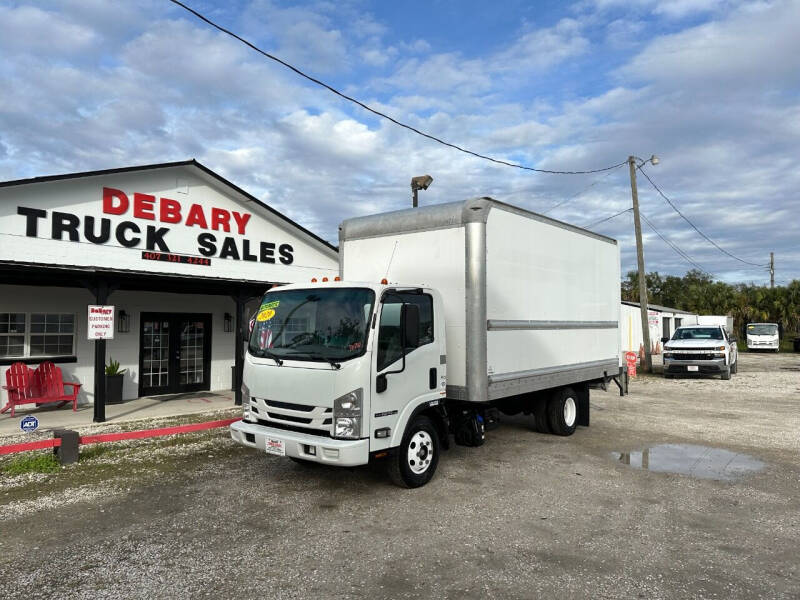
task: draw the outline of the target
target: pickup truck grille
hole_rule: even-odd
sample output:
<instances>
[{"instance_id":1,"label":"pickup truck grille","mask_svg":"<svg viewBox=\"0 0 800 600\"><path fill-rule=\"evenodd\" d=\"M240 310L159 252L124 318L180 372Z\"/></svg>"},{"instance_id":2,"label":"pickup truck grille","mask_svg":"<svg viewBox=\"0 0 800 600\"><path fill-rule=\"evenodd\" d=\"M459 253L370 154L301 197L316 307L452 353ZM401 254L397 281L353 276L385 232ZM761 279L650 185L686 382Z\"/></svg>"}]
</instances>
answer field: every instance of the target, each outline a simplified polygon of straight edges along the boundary
<instances>
[{"instance_id":1,"label":"pickup truck grille","mask_svg":"<svg viewBox=\"0 0 800 600\"><path fill-rule=\"evenodd\" d=\"M690 361L693 360L712 360L720 357L712 353L672 353L673 358L676 360Z\"/></svg>"},{"instance_id":2,"label":"pickup truck grille","mask_svg":"<svg viewBox=\"0 0 800 600\"><path fill-rule=\"evenodd\" d=\"M253 397L250 405L255 408L259 423L267 426L296 431L301 430L305 433L328 436L332 436L332 408L309 405L303 405Z\"/></svg>"}]
</instances>

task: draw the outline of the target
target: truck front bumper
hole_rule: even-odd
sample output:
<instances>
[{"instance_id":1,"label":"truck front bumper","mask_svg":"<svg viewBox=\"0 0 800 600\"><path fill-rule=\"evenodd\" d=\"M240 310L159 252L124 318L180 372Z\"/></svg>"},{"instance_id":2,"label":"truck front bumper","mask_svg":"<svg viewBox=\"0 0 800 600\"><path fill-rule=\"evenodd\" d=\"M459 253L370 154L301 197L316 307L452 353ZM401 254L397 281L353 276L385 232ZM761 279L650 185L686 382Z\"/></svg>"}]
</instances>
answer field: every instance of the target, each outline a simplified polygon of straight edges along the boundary
<instances>
[{"instance_id":1,"label":"truck front bumper","mask_svg":"<svg viewBox=\"0 0 800 600\"><path fill-rule=\"evenodd\" d=\"M369 439L351 440L339 440L326 437L289 431L241 421L230 424L230 431L232 439L238 443L248 447L259 449L266 452L267 440L277 440L282 441L286 456L320 463L341 466L355 466L369 463Z\"/></svg>"},{"instance_id":2,"label":"truck front bumper","mask_svg":"<svg viewBox=\"0 0 800 600\"><path fill-rule=\"evenodd\" d=\"M720 373L726 371L728 367L725 362L725 357L709 360L690 360L672 359L664 358L664 372L672 374L683 373L693 373L697 372L704 373ZM689 366L697 367L697 370L688 370Z\"/></svg>"}]
</instances>

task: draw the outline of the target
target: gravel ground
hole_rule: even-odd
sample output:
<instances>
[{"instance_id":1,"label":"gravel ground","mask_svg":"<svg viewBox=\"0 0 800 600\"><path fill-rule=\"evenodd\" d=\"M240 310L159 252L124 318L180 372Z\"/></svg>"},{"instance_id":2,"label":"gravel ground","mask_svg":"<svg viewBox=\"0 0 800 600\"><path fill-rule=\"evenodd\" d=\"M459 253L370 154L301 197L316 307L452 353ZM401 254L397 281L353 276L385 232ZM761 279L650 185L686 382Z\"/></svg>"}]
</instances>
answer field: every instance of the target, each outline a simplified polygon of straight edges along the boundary
<instances>
[{"instance_id":1,"label":"gravel ground","mask_svg":"<svg viewBox=\"0 0 800 600\"><path fill-rule=\"evenodd\" d=\"M510 417L477 449L455 447L446 453L431 484L415 491L392 487L379 468L336 469L302 466L235 446L220 430L137 444L117 445L57 474L14 480L0 478L0 589L5 598L362 598L535 598L800 598L800 435L800 356L740 354L741 368L732 380L638 378L627 397L592 391L592 425L565 439L531 432L529 418ZM625 465L620 456L650 449L650 469L659 469L659 445L709 446L761 461L761 469L728 482ZM701 474L697 463L676 469Z\"/></svg>"}]
</instances>

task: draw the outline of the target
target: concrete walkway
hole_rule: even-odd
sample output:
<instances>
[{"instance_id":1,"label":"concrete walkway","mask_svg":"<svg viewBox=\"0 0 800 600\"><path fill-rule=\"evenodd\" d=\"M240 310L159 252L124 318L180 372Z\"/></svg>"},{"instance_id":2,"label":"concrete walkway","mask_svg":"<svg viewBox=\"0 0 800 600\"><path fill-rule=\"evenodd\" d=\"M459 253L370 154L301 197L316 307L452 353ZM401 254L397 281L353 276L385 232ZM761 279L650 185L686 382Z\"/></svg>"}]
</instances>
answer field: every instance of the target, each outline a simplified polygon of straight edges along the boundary
<instances>
[{"instance_id":1,"label":"concrete walkway","mask_svg":"<svg viewBox=\"0 0 800 600\"><path fill-rule=\"evenodd\" d=\"M215 411L234 407L233 391L206 391L198 392L146 397L106 406L106 423L114 423L142 419L159 418ZM33 415L39 419L39 431L60 428L76 429L93 425L94 408L92 404L79 405L77 411L73 412L69 404L59 409L57 404L48 404L38 408L33 404L16 407L16 417L10 418L10 410L0 415L0 436L19 434L23 437L27 435L20 428L20 420L27 415Z\"/></svg>"}]
</instances>

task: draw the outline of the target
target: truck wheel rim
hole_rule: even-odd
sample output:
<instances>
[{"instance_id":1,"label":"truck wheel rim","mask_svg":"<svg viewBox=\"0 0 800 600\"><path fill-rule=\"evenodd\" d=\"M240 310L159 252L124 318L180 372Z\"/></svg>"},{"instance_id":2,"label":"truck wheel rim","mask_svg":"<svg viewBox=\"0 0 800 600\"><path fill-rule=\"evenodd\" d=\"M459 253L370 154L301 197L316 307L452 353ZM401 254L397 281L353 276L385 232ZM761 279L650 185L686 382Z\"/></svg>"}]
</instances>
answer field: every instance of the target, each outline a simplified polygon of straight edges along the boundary
<instances>
[{"instance_id":1,"label":"truck wheel rim","mask_svg":"<svg viewBox=\"0 0 800 600\"><path fill-rule=\"evenodd\" d=\"M414 474L423 474L429 467L434 455L434 449L432 437L425 431L416 431L409 441L407 449L407 459L409 467Z\"/></svg>"},{"instance_id":2,"label":"truck wheel rim","mask_svg":"<svg viewBox=\"0 0 800 600\"><path fill-rule=\"evenodd\" d=\"M565 401L564 406L564 420L567 426L571 428L574 424L576 419L577 413L576 405L574 400L572 397L568 397Z\"/></svg>"}]
</instances>

